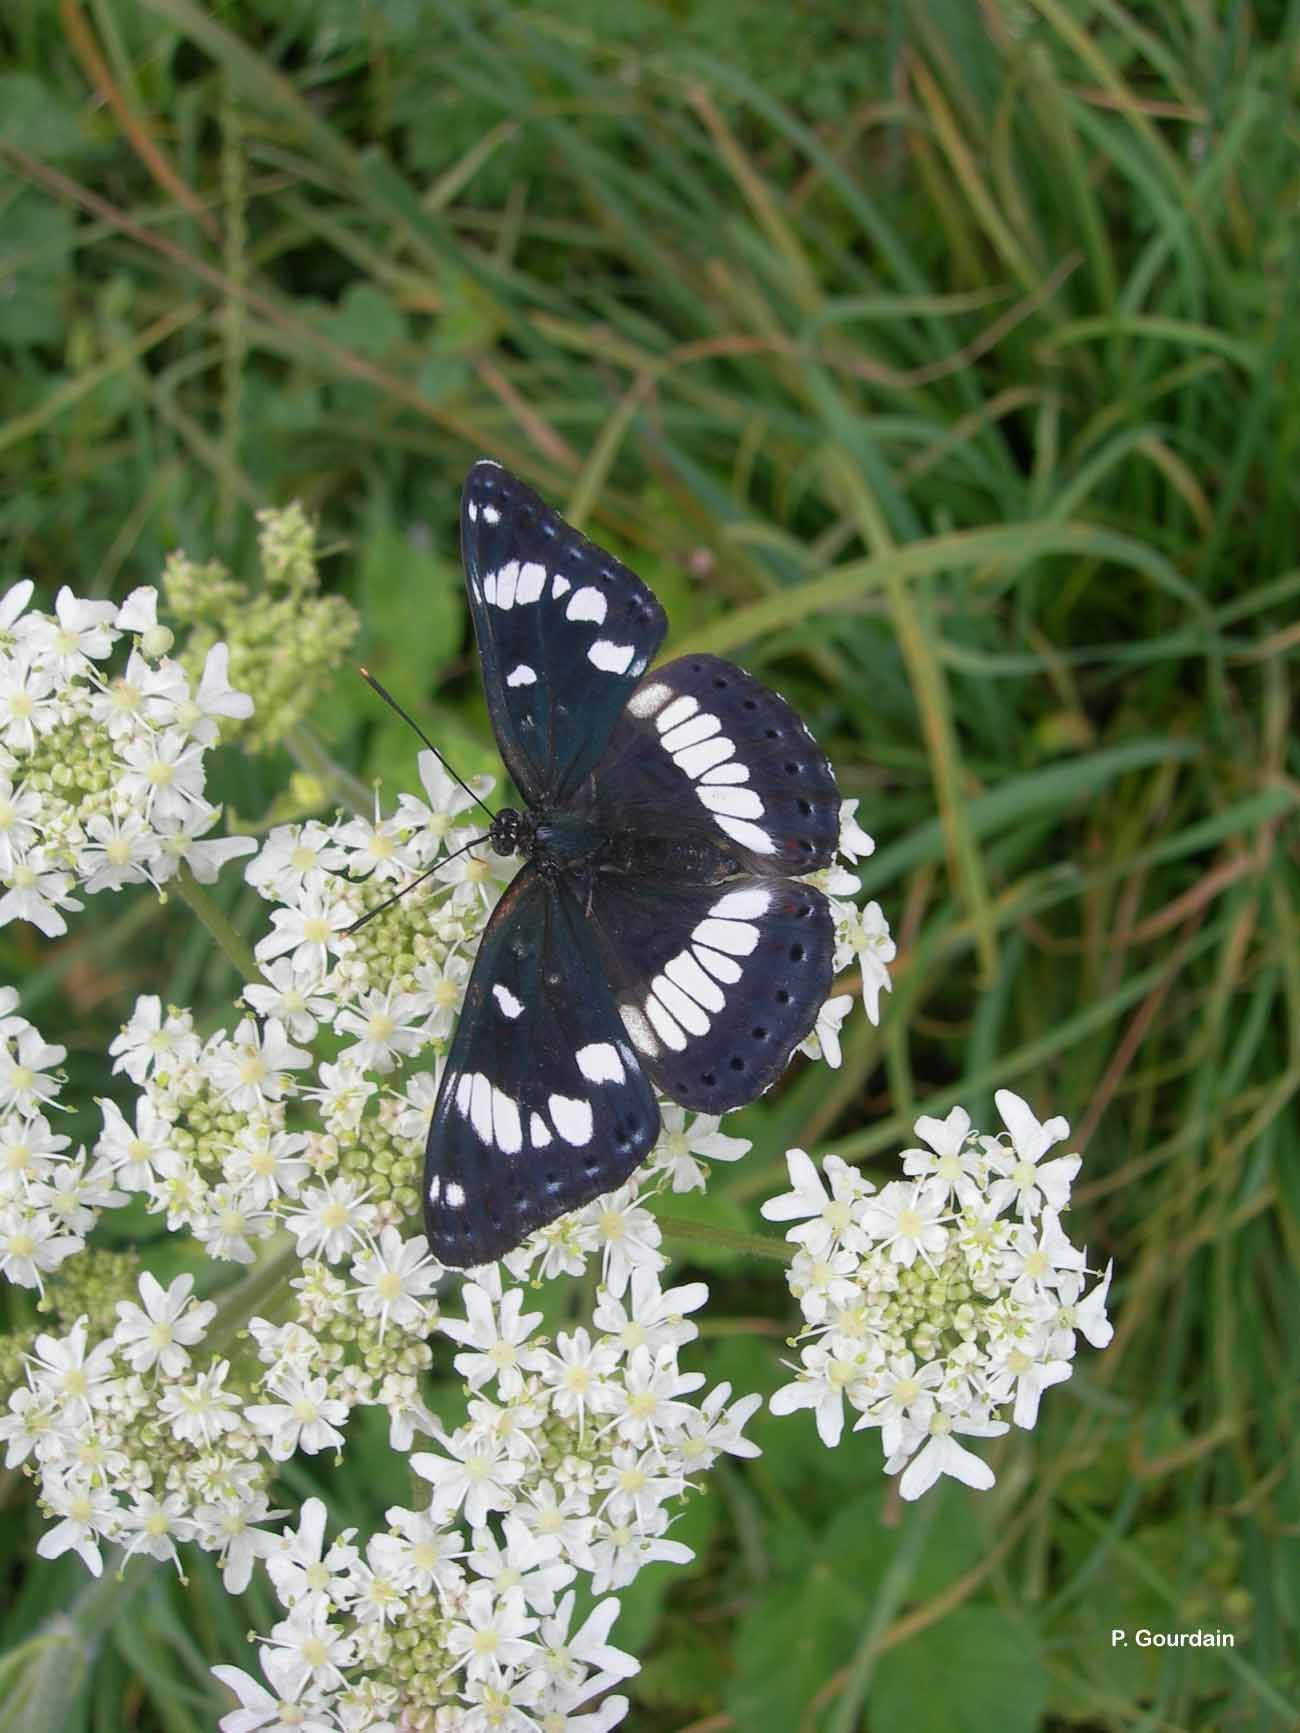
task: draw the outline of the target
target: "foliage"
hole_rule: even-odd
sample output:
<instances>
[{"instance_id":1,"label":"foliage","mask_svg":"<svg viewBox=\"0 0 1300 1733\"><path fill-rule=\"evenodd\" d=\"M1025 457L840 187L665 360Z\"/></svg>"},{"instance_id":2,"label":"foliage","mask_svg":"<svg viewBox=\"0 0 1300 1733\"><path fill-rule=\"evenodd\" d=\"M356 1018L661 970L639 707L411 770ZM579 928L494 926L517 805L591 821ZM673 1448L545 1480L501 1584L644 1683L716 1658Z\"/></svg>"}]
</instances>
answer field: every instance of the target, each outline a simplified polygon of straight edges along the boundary
<instances>
[{"instance_id":1,"label":"foliage","mask_svg":"<svg viewBox=\"0 0 1300 1733\"><path fill-rule=\"evenodd\" d=\"M689 1572L656 1566L635 1583L615 1639L645 1666L627 1686L637 1728L946 1725L1286 1725L1296 1693L1294 1389L1300 997L1292 714L1297 522L1295 9L1040 0L779 9L780 26L720 0L621 8L615 25L568 1L542 7L106 0L15 3L3 21L0 343L6 376L0 502L6 576L121 599L180 545L253 581L257 508L299 496L318 517L326 583L363 613L366 657L468 776L494 766L460 603L453 503L470 459L493 452L648 577L684 646L737 655L799 704L881 846L862 874L901 940L883 1026L848 1020L841 1071L808 1070L735 1121L755 1148L715 1178L697 1218L753 1232L789 1145L839 1152L883 1184L916 1116L964 1103L983 1124L1001 1085L1072 1121L1085 1163L1070 1222L1096 1262L1114 1258L1117 1342L1044 1406L1039 1429L987 1446L999 1486L900 1513L861 1439L826 1452L808 1416L754 1422L763 1457L724 1472L688 1506ZM68 1726L210 1726L222 1698L205 1670L275 1615L229 1601L215 1572L90 1593L74 1559L28 1568L40 1523L12 1474L3 1510L9 1664L33 1641L68 1647ZM68 1048L69 1099L113 1094L106 1050L138 992L224 1014L235 972L176 907L137 890L61 943L0 934L26 1013ZM272 759L227 753L209 790L241 815L305 813L330 767L414 789L414 750L343 677ZM793 1311L772 1266L683 1237L680 1270L706 1269L714 1295L693 1364L740 1390L775 1390ZM357 1457L336 1473L295 1465L289 1488L359 1522L385 1503ZM1236 1650L1139 1648L1140 1627L1235 1631ZM103 1230L151 1264L150 1225L135 1217ZM258 931L255 895L218 884L235 928Z\"/></svg>"}]
</instances>

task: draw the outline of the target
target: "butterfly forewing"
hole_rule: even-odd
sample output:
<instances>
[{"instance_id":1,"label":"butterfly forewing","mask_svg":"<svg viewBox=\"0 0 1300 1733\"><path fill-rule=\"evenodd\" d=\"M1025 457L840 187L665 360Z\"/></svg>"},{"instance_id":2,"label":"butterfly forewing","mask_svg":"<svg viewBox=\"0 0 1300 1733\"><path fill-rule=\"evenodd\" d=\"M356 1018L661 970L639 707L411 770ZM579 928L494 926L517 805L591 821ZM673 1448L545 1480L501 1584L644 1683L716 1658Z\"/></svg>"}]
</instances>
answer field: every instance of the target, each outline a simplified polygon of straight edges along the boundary
<instances>
[{"instance_id":1,"label":"butterfly forewing","mask_svg":"<svg viewBox=\"0 0 1300 1733\"><path fill-rule=\"evenodd\" d=\"M472 615L492 721L499 748L514 781L530 805L561 805L573 796L603 754L625 702L663 640L667 619L652 592L626 567L570 527L531 490L496 463L484 459L473 466L465 485L462 508L462 547Z\"/></svg>"},{"instance_id":2,"label":"butterfly forewing","mask_svg":"<svg viewBox=\"0 0 1300 1733\"><path fill-rule=\"evenodd\" d=\"M617 1011L585 912L571 889L526 864L494 911L480 944L425 1147L425 1223L430 1249L447 1266L470 1267L492 1261L513 1248L530 1232L621 1184L651 1149L660 1128L657 1104Z\"/></svg>"},{"instance_id":3,"label":"butterfly forewing","mask_svg":"<svg viewBox=\"0 0 1300 1733\"><path fill-rule=\"evenodd\" d=\"M736 665L702 654L682 657L652 671L632 693L596 774L597 808L605 825L657 836L713 835L740 866L754 873L800 875L830 864L838 838L840 800L831 767L798 714L779 696Z\"/></svg>"},{"instance_id":4,"label":"butterfly forewing","mask_svg":"<svg viewBox=\"0 0 1300 1733\"><path fill-rule=\"evenodd\" d=\"M716 1114L753 1099L774 1082L811 1029L830 989L835 927L825 897L813 887L776 877L733 878L715 885L688 885L611 877L598 882L592 894L592 916L625 1029L654 1085L666 1096L687 1107Z\"/></svg>"}]
</instances>

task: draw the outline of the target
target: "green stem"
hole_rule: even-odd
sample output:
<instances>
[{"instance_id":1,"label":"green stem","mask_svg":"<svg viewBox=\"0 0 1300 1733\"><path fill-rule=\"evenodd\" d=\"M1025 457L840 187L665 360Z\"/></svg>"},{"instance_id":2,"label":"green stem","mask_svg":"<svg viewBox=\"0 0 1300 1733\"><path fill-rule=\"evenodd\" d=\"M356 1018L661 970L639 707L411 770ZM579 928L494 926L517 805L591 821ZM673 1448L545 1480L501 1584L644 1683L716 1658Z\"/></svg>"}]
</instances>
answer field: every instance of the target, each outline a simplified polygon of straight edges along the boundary
<instances>
[{"instance_id":1,"label":"green stem","mask_svg":"<svg viewBox=\"0 0 1300 1733\"><path fill-rule=\"evenodd\" d=\"M374 808L373 793L362 781L332 759L312 730L301 723L289 730L284 742L298 766L326 784L340 802L362 817L370 817Z\"/></svg>"},{"instance_id":2,"label":"green stem","mask_svg":"<svg viewBox=\"0 0 1300 1733\"><path fill-rule=\"evenodd\" d=\"M179 874L172 882L172 887L205 927L214 941L245 981L258 982L263 977L252 950L217 902L196 880L188 867L182 864Z\"/></svg>"},{"instance_id":3,"label":"green stem","mask_svg":"<svg viewBox=\"0 0 1300 1733\"><path fill-rule=\"evenodd\" d=\"M867 1617L833 1714L825 1733L854 1733L861 1724L861 1711L881 1648L881 1642L915 1575L928 1533L942 1499L932 1496L922 1505L910 1507L902 1536Z\"/></svg>"},{"instance_id":4,"label":"green stem","mask_svg":"<svg viewBox=\"0 0 1300 1733\"><path fill-rule=\"evenodd\" d=\"M299 1262L295 1244L288 1242L254 1266L244 1278L227 1290L225 1296L218 1300L218 1312L205 1338L205 1347L215 1354L224 1351L250 1317L262 1308L281 1283L286 1273Z\"/></svg>"},{"instance_id":5,"label":"green stem","mask_svg":"<svg viewBox=\"0 0 1300 1733\"><path fill-rule=\"evenodd\" d=\"M91 1580L74 1598L70 1606L49 1616L36 1632L7 1653L0 1664L0 1733L63 1733L66 1728L79 1723L78 1704L104 1638L140 1587L153 1578L157 1562L145 1560L123 1580L119 1575L123 1556L117 1548L109 1551L100 1577Z\"/></svg>"},{"instance_id":6,"label":"green stem","mask_svg":"<svg viewBox=\"0 0 1300 1733\"><path fill-rule=\"evenodd\" d=\"M665 1236L676 1239L682 1239L712 1246L716 1248L788 1263L793 1258L793 1250L784 1243L765 1236L748 1234L709 1224L658 1214L657 1218Z\"/></svg>"}]
</instances>

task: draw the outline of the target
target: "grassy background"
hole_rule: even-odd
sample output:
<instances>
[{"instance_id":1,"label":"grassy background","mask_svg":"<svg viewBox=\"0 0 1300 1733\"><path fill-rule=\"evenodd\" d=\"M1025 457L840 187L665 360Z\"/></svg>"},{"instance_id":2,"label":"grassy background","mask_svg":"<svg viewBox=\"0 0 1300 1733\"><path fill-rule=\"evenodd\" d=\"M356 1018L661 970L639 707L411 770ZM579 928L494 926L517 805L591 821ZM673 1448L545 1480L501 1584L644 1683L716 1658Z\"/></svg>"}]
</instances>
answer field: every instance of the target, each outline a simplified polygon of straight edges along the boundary
<instances>
[{"instance_id":1,"label":"grassy background","mask_svg":"<svg viewBox=\"0 0 1300 1733\"><path fill-rule=\"evenodd\" d=\"M1261 1728L1293 1725L1300 1683L1297 1424L1300 999L1294 731L1298 496L1297 5L1007 0L745 6L738 0L562 0L522 8L412 0L8 0L0 32L0 538L5 574L107 595L153 579L171 546L249 568L253 507L298 495L322 520L328 579L363 610L366 655L467 771L495 765L461 600L453 514L467 462L488 451L518 470L650 580L685 645L735 654L798 702L881 846L866 875L901 938L883 1029L850 1020L843 1071L806 1073L743 1116L754 1153L715 1179L707 1219L752 1228L789 1143L841 1150L884 1178L914 1116L962 1101L987 1124L998 1085L1070 1119L1085 1157L1072 1232L1115 1266L1116 1343L1045 1400L1038 1430L993 1445L999 1486L981 1497L950 1489L905 1512L881 1489L875 1441L823 1452L807 1415L755 1425L763 1459L721 1471L680 1521L698 1563L642 1575L615 1637L644 1659L629 1725L639 1730ZM74 1610L88 1683L77 1725L105 1731L210 1727L222 1697L204 1670L271 1622L264 1593L233 1605L201 1559L187 1588L146 1569L92 1591L75 1561L24 1572L38 1524L20 1476L3 1480L3 1637L11 1659L52 1610ZM9 927L2 958L86 1099L108 1088L103 1051L136 991L156 991L218 1019L234 982L179 912L123 895L55 947ZM772 1389L790 1313L776 1270L681 1248L716 1286L695 1366L747 1389ZM392 795L415 778L412 743L347 679L314 724L331 752ZM382 1431L361 1432L342 1471L290 1465L289 1493L323 1487L340 1522L372 1523L391 1496ZM1236 1651L1111 1650L1114 1627L1234 1630ZM263 812L292 765L228 764L223 792L243 813ZM246 929L257 917L233 883L224 890Z\"/></svg>"}]
</instances>

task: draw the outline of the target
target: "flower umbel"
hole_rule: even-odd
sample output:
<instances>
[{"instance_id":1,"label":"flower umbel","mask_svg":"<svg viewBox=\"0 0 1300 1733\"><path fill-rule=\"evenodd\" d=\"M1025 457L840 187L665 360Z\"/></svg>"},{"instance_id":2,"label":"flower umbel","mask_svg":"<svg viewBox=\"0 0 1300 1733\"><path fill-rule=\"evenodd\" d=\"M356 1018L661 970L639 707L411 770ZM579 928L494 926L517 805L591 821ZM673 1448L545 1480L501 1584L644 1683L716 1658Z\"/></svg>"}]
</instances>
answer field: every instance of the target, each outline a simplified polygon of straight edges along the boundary
<instances>
[{"instance_id":1,"label":"flower umbel","mask_svg":"<svg viewBox=\"0 0 1300 1733\"><path fill-rule=\"evenodd\" d=\"M880 1428L888 1473L901 1473L900 1494L915 1499L945 1474L981 1489L993 1485L993 1471L958 1439L997 1436L1015 1425L1033 1427L1042 1390L1069 1377L1080 1333L1095 1347L1105 1347L1113 1332L1104 1312L1111 1266L1084 1297L1086 1255L1072 1246L1059 1223L1080 1158L1071 1155L1038 1165L1047 1148L1069 1135L1064 1119L1040 1125L1024 1102L1006 1090L995 1097L1009 1135L987 1136L971 1130L969 1116L955 1108L946 1120L921 1119L915 1128L929 1148L904 1151L903 1170L916 1178L890 1183L878 1193L834 1155L824 1163L829 1199L810 1157L796 1149L787 1156L793 1190L766 1203L762 1212L768 1219L797 1221L785 1236L801 1247L788 1277L805 1319L795 1380L774 1393L770 1407L777 1414L812 1408L823 1443L833 1447L842 1435L846 1405L858 1415L853 1429Z\"/></svg>"}]
</instances>

